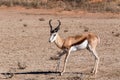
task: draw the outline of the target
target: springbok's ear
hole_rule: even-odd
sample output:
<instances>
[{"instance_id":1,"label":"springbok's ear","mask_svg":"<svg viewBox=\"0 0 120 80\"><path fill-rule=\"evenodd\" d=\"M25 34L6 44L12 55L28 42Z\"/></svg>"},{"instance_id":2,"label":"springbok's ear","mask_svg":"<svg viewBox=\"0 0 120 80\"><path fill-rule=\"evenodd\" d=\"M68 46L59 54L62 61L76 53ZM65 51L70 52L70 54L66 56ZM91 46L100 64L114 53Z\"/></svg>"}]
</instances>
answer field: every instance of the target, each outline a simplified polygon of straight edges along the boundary
<instances>
[{"instance_id":1,"label":"springbok's ear","mask_svg":"<svg viewBox=\"0 0 120 80\"><path fill-rule=\"evenodd\" d=\"M56 27L54 30L54 32L58 32L60 28L61 27Z\"/></svg>"}]
</instances>

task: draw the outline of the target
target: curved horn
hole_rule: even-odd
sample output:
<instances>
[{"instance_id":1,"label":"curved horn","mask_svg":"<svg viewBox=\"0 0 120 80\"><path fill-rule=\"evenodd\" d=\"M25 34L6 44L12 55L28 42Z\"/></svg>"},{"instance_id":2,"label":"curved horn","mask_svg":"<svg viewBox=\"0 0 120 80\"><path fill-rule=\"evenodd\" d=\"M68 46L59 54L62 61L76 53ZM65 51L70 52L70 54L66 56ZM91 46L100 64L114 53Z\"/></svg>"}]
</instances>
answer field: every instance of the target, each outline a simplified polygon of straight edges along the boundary
<instances>
[{"instance_id":1,"label":"curved horn","mask_svg":"<svg viewBox=\"0 0 120 80\"><path fill-rule=\"evenodd\" d=\"M52 31L52 27L51 23L52 19L49 20L50 31Z\"/></svg>"},{"instance_id":2,"label":"curved horn","mask_svg":"<svg viewBox=\"0 0 120 80\"><path fill-rule=\"evenodd\" d=\"M57 27L60 27L61 24L60 20L58 20L59 24Z\"/></svg>"},{"instance_id":3,"label":"curved horn","mask_svg":"<svg viewBox=\"0 0 120 80\"><path fill-rule=\"evenodd\" d=\"M58 26L54 29L57 33L60 28L61 23L60 20L56 20L59 22Z\"/></svg>"}]
</instances>

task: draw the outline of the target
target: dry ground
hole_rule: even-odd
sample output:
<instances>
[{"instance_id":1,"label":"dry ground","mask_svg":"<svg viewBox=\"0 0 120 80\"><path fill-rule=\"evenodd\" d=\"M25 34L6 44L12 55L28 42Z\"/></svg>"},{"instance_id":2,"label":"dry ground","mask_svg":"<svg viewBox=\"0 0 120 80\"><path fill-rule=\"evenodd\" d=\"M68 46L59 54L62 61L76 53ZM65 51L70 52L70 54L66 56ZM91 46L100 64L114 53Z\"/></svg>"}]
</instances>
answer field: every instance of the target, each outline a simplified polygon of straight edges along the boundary
<instances>
[{"instance_id":1,"label":"dry ground","mask_svg":"<svg viewBox=\"0 0 120 80\"><path fill-rule=\"evenodd\" d=\"M0 73L4 73L11 72L17 73L11 78L7 80L120 80L120 15L118 14L106 13L90 13L79 11L73 11L69 12L67 11L55 10L27 9L27 10L23 8L2 8L4 7L0 8ZM66 72L63 76L59 76L59 74L55 72L57 60L51 60L50 57L55 55L60 51L54 44L50 44L48 41L49 37L49 27L48 23L49 19L53 19L54 20L53 25L57 25L56 19L60 19L62 23L60 32L59 32L62 37L64 38L68 36L73 35L80 34L87 30L91 32L93 32L99 35L101 39L101 42L97 48L97 51L100 58L100 62L98 72L99 73L95 76L89 74L92 68L94 63L93 62L94 60L87 50L82 50L77 52L71 53L71 54L68 61ZM0 76L0 80L5 80L4 78L5 76L1 74ZM61 72L63 61L62 59L61 66L60 70ZM23 68L20 67L23 66Z\"/></svg>"}]
</instances>

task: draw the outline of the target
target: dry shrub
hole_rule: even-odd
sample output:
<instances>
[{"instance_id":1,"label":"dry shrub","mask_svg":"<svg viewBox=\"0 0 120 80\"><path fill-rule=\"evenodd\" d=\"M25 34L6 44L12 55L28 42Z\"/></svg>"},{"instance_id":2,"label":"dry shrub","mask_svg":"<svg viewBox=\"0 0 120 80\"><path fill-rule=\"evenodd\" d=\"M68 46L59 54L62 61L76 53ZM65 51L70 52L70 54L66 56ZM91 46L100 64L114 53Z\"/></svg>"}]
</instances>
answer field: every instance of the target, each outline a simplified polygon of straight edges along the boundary
<instances>
[{"instance_id":1,"label":"dry shrub","mask_svg":"<svg viewBox=\"0 0 120 80\"><path fill-rule=\"evenodd\" d=\"M31 78L29 78L27 79L24 80L37 80L39 79Z\"/></svg>"},{"instance_id":2,"label":"dry shrub","mask_svg":"<svg viewBox=\"0 0 120 80\"><path fill-rule=\"evenodd\" d=\"M28 8L50 8L48 9L53 8L62 8L64 10L70 11L74 9L78 9L90 11L95 12L120 12L120 1L118 0L0 0L0 5L14 6L19 5L24 6Z\"/></svg>"},{"instance_id":3,"label":"dry shrub","mask_svg":"<svg viewBox=\"0 0 120 80\"><path fill-rule=\"evenodd\" d=\"M64 30L64 32L68 32L68 30Z\"/></svg>"},{"instance_id":4,"label":"dry shrub","mask_svg":"<svg viewBox=\"0 0 120 80\"><path fill-rule=\"evenodd\" d=\"M69 77L66 79L71 80L82 80L82 78L77 76L73 77Z\"/></svg>"},{"instance_id":5,"label":"dry shrub","mask_svg":"<svg viewBox=\"0 0 120 80\"><path fill-rule=\"evenodd\" d=\"M25 69L27 67L25 62L18 62L18 69Z\"/></svg>"},{"instance_id":6,"label":"dry shrub","mask_svg":"<svg viewBox=\"0 0 120 80\"><path fill-rule=\"evenodd\" d=\"M112 31L112 35L116 37L119 37L120 35L120 33L115 31L116 32Z\"/></svg>"},{"instance_id":7,"label":"dry shrub","mask_svg":"<svg viewBox=\"0 0 120 80\"><path fill-rule=\"evenodd\" d=\"M27 27L27 24L23 24L24 27Z\"/></svg>"},{"instance_id":8,"label":"dry shrub","mask_svg":"<svg viewBox=\"0 0 120 80\"><path fill-rule=\"evenodd\" d=\"M45 19L43 18L39 18L39 21L45 21Z\"/></svg>"},{"instance_id":9,"label":"dry shrub","mask_svg":"<svg viewBox=\"0 0 120 80\"><path fill-rule=\"evenodd\" d=\"M46 5L48 0L0 0L0 5L13 6L17 6L18 5L28 7L32 8L30 7L35 8Z\"/></svg>"}]
</instances>

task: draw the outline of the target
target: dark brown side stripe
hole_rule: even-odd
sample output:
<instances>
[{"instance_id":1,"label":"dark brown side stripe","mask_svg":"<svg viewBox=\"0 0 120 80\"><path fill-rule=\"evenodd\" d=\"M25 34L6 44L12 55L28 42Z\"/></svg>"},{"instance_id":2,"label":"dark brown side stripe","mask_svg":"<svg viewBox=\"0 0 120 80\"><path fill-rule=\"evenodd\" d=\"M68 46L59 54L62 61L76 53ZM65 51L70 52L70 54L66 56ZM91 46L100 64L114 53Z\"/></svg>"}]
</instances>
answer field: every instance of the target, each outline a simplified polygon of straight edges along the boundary
<instances>
[{"instance_id":1,"label":"dark brown side stripe","mask_svg":"<svg viewBox=\"0 0 120 80\"><path fill-rule=\"evenodd\" d=\"M84 38L84 39L77 42L71 45L72 46L78 45L85 41L87 38Z\"/></svg>"}]
</instances>

